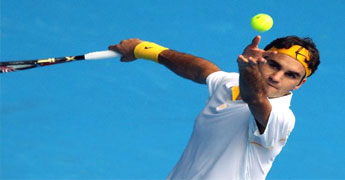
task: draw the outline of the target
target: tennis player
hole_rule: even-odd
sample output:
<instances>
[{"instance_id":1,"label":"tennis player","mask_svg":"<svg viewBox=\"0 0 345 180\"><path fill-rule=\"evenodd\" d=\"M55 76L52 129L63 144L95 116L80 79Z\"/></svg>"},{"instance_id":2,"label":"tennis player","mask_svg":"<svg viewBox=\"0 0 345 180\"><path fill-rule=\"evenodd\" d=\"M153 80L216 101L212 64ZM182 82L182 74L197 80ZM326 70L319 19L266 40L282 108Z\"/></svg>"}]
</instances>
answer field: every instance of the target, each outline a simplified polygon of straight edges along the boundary
<instances>
[{"instance_id":1,"label":"tennis player","mask_svg":"<svg viewBox=\"0 0 345 180\"><path fill-rule=\"evenodd\" d=\"M209 96L208 102L196 119L192 135L186 148L180 159L172 170L167 179L190 180L190 179L207 180L265 179L271 167L274 160L281 151L294 127L295 121L294 113L289 109L293 91L301 87L316 70L319 64L319 52L311 39L291 36L276 39L266 46L263 50L258 48L261 37L257 35L237 59L239 73L233 73L225 72L209 61L195 56L174 51L154 43L135 39L123 40L120 44L108 46L109 48L122 54L121 62L129 62L139 59L146 59L154 61L165 66L180 76L208 86Z\"/></svg>"}]
</instances>

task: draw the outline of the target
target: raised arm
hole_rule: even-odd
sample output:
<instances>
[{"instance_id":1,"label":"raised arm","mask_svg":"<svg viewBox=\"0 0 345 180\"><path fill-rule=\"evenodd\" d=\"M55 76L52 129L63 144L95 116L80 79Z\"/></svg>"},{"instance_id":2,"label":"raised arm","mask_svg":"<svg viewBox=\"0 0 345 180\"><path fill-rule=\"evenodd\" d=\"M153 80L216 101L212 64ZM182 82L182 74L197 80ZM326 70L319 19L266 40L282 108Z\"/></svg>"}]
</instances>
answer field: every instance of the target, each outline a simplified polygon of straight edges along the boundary
<instances>
[{"instance_id":1,"label":"raised arm","mask_svg":"<svg viewBox=\"0 0 345 180\"><path fill-rule=\"evenodd\" d=\"M202 58L197 57L189 54L181 53L176 51L170 50L164 50L158 54L158 63L162 64L178 75L184 78L189 79L193 81L198 83L205 84L207 76L212 73L220 70L215 64ZM134 50L136 46L142 42L144 42L139 39L130 39L119 42L121 44L113 45L109 46L109 49L116 51L122 54L121 61L124 62L130 62L136 60L136 58L134 54Z\"/></svg>"},{"instance_id":2,"label":"raised arm","mask_svg":"<svg viewBox=\"0 0 345 180\"><path fill-rule=\"evenodd\" d=\"M266 61L263 57L276 53L275 52L265 51L258 48L261 37L257 35L253 40L251 44L246 47L242 55L238 56L238 63L240 75L240 94L243 100L248 104L249 108L255 119L260 132L263 133L265 129L268 122L268 119L272 109L271 105L268 99L268 95L266 90L267 84L262 75L259 69L259 63L266 63Z\"/></svg>"}]
</instances>

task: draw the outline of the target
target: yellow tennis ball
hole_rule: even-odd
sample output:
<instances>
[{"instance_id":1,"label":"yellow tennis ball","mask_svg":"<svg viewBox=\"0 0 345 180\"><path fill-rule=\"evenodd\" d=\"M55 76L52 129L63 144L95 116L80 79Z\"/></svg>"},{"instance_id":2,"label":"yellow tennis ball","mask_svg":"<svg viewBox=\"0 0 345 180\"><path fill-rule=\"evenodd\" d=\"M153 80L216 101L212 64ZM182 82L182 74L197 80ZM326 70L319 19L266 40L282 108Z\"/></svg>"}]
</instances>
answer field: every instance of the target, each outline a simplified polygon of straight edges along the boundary
<instances>
[{"instance_id":1,"label":"yellow tennis ball","mask_svg":"<svg viewBox=\"0 0 345 180\"><path fill-rule=\"evenodd\" d=\"M269 30L271 29L273 25L273 21L272 17L267 14L266 14L261 13L256 15L251 19L251 24L252 28L260 32L264 32Z\"/></svg>"}]
</instances>

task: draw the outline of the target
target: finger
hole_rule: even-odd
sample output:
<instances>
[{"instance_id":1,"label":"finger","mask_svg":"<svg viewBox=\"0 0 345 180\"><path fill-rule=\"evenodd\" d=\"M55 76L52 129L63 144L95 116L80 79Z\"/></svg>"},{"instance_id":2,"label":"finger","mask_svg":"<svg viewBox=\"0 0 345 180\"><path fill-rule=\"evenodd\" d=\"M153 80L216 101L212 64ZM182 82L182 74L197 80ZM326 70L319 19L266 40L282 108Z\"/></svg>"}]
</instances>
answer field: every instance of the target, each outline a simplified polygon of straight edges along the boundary
<instances>
[{"instance_id":1,"label":"finger","mask_svg":"<svg viewBox=\"0 0 345 180\"><path fill-rule=\"evenodd\" d=\"M268 61L264 58L262 57L258 59L258 64L263 64L267 62Z\"/></svg>"},{"instance_id":2,"label":"finger","mask_svg":"<svg viewBox=\"0 0 345 180\"><path fill-rule=\"evenodd\" d=\"M264 51L263 53L262 51L262 56L265 57L267 56L271 56L278 53L277 51Z\"/></svg>"},{"instance_id":3,"label":"finger","mask_svg":"<svg viewBox=\"0 0 345 180\"><path fill-rule=\"evenodd\" d=\"M244 55L239 55L237 61L240 63L246 63L247 64L248 63L248 59L243 56Z\"/></svg>"},{"instance_id":4,"label":"finger","mask_svg":"<svg viewBox=\"0 0 345 180\"><path fill-rule=\"evenodd\" d=\"M254 66L252 65L257 65L256 59L255 61L252 57L249 57L248 60L248 65Z\"/></svg>"},{"instance_id":5,"label":"finger","mask_svg":"<svg viewBox=\"0 0 345 180\"><path fill-rule=\"evenodd\" d=\"M112 49L116 46L114 45L109 45L108 48L108 50L114 50Z\"/></svg>"},{"instance_id":6,"label":"finger","mask_svg":"<svg viewBox=\"0 0 345 180\"><path fill-rule=\"evenodd\" d=\"M118 47L118 45L111 45L107 47L109 48L108 49L122 54L122 51L121 53Z\"/></svg>"},{"instance_id":7,"label":"finger","mask_svg":"<svg viewBox=\"0 0 345 180\"><path fill-rule=\"evenodd\" d=\"M258 48L259 42L260 44L261 36L257 35L259 36L255 36L253 40L252 41L252 42L249 46L252 48Z\"/></svg>"}]
</instances>

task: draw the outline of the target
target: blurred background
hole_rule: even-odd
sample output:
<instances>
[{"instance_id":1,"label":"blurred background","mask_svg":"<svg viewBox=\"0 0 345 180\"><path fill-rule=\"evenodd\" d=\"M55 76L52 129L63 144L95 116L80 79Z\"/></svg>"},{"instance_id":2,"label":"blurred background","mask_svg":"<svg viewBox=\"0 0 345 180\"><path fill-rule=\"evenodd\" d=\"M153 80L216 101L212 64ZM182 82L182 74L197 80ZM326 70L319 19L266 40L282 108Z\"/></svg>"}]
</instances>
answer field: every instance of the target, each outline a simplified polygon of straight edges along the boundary
<instances>
[{"instance_id":1,"label":"blurred background","mask_svg":"<svg viewBox=\"0 0 345 180\"><path fill-rule=\"evenodd\" d=\"M321 64L318 70L299 90L294 92L291 109L295 112L296 124L287 144L274 163L267 179L345 179L345 155L344 97L345 35L344 17L345 7L345 0L302 0L279 1L269 0L258 1L254 0L240 1L234 0L200 1L182 0L169 1L157 0L58 0L0 0L1 34L0 61L31 59L77 55L99 50L105 50L111 44L116 44L126 38L139 38L157 43L175 50L192 54L210 60L225 71L237 71L236 58L255 35L262 35L261 48L271 41L281 36L294 35L313 38L321 53ZM194 83L177 76L162 66L148 61L140 60L130 63L122 63L117 59L95 61L77 62L5 74L0 74L0 179L164 179L179 159L191 135L194 120L205 104L208 95L206 86ZM259 13L268 13L274 18L274 26L270 31L263 33L255 32L250 26L250 18Z\"/></svg>"}]
</instances>

